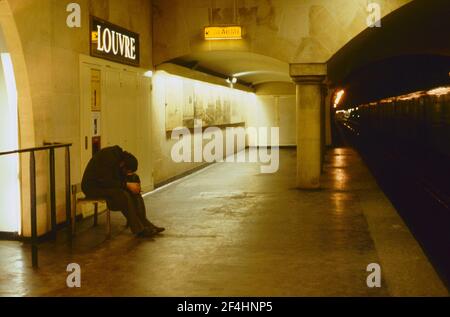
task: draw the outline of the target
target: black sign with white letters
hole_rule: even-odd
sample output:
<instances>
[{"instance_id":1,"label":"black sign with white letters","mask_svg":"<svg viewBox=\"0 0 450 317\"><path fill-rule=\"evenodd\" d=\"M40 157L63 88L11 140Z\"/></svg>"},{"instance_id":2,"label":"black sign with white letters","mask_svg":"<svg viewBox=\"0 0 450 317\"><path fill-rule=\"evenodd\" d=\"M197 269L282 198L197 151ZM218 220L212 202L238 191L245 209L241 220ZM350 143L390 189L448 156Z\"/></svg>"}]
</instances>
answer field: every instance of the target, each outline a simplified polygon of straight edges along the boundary
<instances>
[{"instance_id":1,"label":"black sign with white letters","mask_svg":"<svg viewBox=\"0 0 450 317\"><path fill-rule=\"evenodd\" d=\"M91 56L97 57L128 65L136 66L140 66L140 47L139 34L133 32L98 18L91 16L90 39Z\"/></svg>"}]
</instances>

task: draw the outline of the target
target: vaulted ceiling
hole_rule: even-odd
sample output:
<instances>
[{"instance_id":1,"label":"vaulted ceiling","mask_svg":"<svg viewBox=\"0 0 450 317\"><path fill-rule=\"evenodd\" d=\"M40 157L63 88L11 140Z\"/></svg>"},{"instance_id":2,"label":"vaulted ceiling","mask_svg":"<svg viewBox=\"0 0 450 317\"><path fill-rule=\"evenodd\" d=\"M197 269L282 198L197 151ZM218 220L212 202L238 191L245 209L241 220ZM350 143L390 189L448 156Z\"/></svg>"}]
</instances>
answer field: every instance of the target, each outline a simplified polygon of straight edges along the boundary
<instances>
[{"instance_id":1,"label":"vaulted ceiling","mask_svg":"<svg viewBox=\"0 0 450 317\"><path fill-rule=\"evenodd\" d=\"M291 82L289 75L289 63L318 62L325 63L336 52L367 27L367 0L262 0L254 1L232 0L153 0L153 59L155 66L170 62L226 78L236 76L243 84L254 85L270 82ZM243 27L243 39L227 41L205 41L203 34L204 26L239 25ZM376 0L380 5L382 17L398 9L412 0Z\"/></svg>"},{"instance_id":2,"label":"vaulted ceiling","mask_svg":"<svg viewBox=\"0 0 450 317\"><path fill-rule=\"evenodd\" d=\"M256 85L268 82L292 82L289 73L289 65L276 59L270 57L248 52L236 51L214 51L210 52L201 52L192 54L173 60L172 62L186 67L215 75L221 77L236 77L241 84L251 85Z\"/></svg>"}]
</instances>

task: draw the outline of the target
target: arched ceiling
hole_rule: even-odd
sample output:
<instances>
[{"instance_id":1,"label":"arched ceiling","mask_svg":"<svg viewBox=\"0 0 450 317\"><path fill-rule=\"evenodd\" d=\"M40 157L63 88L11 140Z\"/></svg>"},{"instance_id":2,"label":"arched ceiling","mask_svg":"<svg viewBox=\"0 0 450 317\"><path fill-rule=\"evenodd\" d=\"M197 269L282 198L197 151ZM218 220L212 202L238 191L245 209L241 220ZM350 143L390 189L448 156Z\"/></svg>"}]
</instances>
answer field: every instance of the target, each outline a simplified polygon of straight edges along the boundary
<instances>
[{"instance_id":1,"label":"arched ceiling","mask_svg":"<svg viewBox=\"0 0 450 317\"><path fill-rule=\"evenodd\" d=\"M241 81L250 85L271 82L290 82L288 64L293 63L324 63L336 52L367 27L367 0L202 0L153 0L153 60L155 66L170 62L225 77L237 74ZM243 39L227 41L205 41L203 37L204 27L214 25L237 25L243 26ZM412 0L377 0L381 7L381 15L386 16Z\"/></svg>"},{"instance_id":2,"label":"arched ceiling","mask_svg":"<svg viewBox=\"0 0 450 317\"><path fill-rule=\"evenodd\" d=\"M268 82L292 82L289 73L289 65L273 58L248 52L232 51L214 51L210 52L201 52L192 54L173 60L172 62L182 66L219 76L220 77L236 77L241 83L249 85L257 85Z\"/></svg>"}]
</instances>

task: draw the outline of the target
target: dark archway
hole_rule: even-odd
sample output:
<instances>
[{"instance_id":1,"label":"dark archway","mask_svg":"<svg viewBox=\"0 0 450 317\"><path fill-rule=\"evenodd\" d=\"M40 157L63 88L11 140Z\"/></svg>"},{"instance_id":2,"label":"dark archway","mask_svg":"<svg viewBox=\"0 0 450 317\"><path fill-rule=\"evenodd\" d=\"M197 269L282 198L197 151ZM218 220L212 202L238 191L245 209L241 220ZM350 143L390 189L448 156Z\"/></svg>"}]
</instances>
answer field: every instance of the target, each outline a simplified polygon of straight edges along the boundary
<instances>
[{"instance_id":1,"label":"dark archway","mask_svg":"<svg viewBox=\"0 0 450 317\"><path fill-rule=\"evenodd\" d=\"M450 58L450 44L448 40L450 33L450 2L445 0L438 0L424 1L416 0L385 17L382 21L382 28L367 29L351 41L333 56L328 63L329 79L332 85L347 88L345 104L356 104L428 88L449 84Z\"/></svg>"}]
</instances>

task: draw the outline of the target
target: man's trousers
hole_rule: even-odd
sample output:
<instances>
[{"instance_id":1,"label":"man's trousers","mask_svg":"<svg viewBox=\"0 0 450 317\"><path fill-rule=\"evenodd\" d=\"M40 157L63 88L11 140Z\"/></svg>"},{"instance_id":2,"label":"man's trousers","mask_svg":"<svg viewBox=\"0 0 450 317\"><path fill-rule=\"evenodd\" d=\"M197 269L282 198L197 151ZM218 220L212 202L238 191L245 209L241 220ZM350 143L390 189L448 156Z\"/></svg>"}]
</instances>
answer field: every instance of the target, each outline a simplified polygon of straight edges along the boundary
<instances>
[{"instance_id":1,"label":"man's trousers","mask_svg":"<svg viewBox=\"0 0 450 317\"><path fill-rule=\"evenodd\" d=\"M97 199L104 199L107 201L108 207L111 211L121 211L127 219L131 230L135 234L142 232L146 227L153 227L146 217L146 209L144 201L140 194L134 194L128 191L128 190L112 188L89 188L84 192L88 198Z\"/></svg>"}]
</instances>

